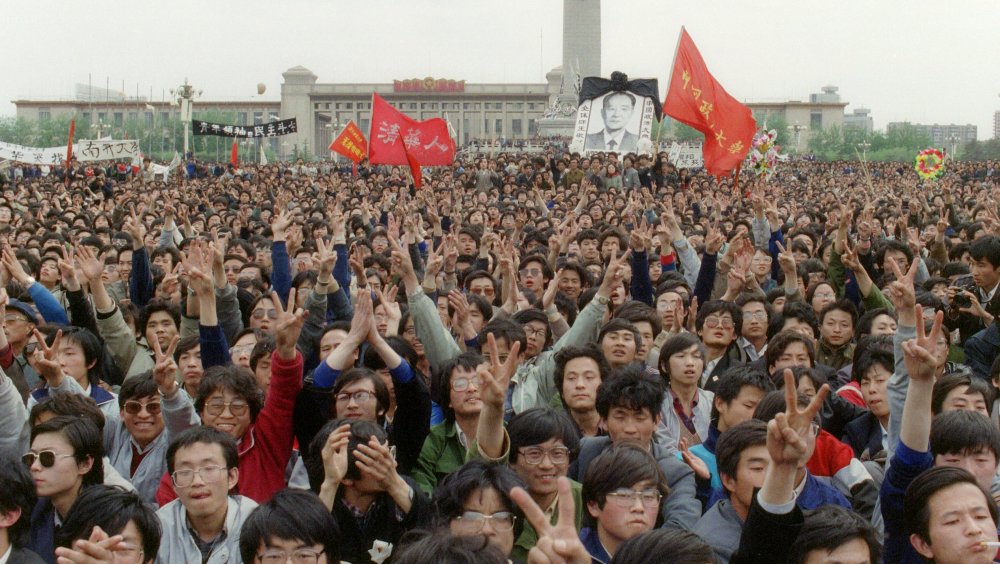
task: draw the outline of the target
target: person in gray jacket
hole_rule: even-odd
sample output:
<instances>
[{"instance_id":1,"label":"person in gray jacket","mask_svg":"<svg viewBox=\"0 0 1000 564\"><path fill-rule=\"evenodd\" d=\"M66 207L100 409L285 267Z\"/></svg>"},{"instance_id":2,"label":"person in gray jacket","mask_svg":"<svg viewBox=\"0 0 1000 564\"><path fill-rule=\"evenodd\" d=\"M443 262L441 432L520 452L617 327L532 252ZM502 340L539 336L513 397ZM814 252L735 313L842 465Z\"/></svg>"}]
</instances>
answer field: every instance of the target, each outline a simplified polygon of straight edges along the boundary
<instances>
[{"instance_id":1,"label":"person in gray jacket","mask_svg":"<svg viewBox=\"0 0 1000 564\"><path fill-rule=\"evenodd\" d=\"M157 562L164 564L179 562L200 562L209 564L242 563L239 543L242 526L257 503L246 497L228 494L239 480L238 456L235 441L228 435L207 427L194 427L182 433L173 440L167 450L167 466L179 498L157 510L163 531Z\"/></svg>"},{"instance_id":2,"label":"person in gray jacket","mask_svg":"<svg viewBox=\"0 0 1000 564\"><path fill-rule=\"evenodd\" d=\"M701 506L696 497L696 484L693 471L670 452L654 441L654 434L658 426L664 394L662 382L644 374L641 368L634 365L627 367L604 381L598 389L597 408L603 420L607 422L609 437L589 437L581 440L579 456L569 469L569 478L579 480L584 476L590 463L610 445L625 442L634 442L648 449L658 463L667 481L669 493L660 505L664 527L691 530L701 516Z\"/></svg>"}]
</instances>

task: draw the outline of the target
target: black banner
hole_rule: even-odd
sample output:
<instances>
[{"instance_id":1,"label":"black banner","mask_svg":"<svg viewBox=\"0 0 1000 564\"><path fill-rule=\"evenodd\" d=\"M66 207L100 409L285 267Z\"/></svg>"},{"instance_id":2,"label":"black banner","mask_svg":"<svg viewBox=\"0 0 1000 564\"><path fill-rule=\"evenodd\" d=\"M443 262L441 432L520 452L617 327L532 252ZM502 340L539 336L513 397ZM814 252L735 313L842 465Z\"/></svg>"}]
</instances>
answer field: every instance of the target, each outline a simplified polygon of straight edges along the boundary
<instances>
[{"instance_id":1,"label":"black banner","mask_svg":"<svg viewBox=\"0 0 1000 564\"><path fill-rule=\"evenodd\" d=\"M193 134L197 136L218 136L238 138L260 138L280 136L297 132L296 117L257 125L231 125L192 120Z\"/></svg>"}]
</instances>

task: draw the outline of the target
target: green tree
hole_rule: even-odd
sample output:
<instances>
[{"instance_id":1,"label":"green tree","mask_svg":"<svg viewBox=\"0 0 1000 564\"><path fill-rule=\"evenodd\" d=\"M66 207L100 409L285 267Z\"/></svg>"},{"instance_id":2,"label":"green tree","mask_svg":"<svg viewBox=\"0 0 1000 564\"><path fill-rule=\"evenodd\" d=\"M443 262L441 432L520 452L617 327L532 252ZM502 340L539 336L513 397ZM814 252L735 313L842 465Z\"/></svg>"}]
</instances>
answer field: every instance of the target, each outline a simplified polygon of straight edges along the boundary
<instances>
[{"instance_id":1,"label":"green tree","mask_svg":"<svg viewBox=\"0 0 1000 564\"><path fill-rule=\"evenodd\" d=\"M678 121L674 121L673 136L677 141L700 141L704 140L704 135L699 131L689 126Z\"/></svg>"}]
</instances>

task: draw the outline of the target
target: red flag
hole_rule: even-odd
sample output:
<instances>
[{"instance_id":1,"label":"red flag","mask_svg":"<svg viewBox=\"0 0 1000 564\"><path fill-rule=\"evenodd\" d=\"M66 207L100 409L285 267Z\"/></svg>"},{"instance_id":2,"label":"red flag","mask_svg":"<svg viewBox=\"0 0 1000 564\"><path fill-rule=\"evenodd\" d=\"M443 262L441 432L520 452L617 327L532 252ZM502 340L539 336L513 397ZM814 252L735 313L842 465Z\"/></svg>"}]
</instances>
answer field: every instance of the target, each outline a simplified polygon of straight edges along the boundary
<instances>
[{"instance_id":1,"label":"red flag","mask_svg":"<svg viewBox=\"0 0 1000 564\"><path fill-rule=\"evenodd\" d=\"M368 151L368 144L363 134L356 124L351 120L339 136L329 145L329 150L336 152L348 158L356 164L364 158Z\"/></svg>"},{"instance_id":2,"label":"red flag","mask_svg":"<svg viewBox=\"0 0 1000 564\"><path fill-rule=\"evenodd\" d=\"M73 151L73 140L75 132L75 119L72 119L69 132L68 146L67 148L66 169L65 182L68 187L70 180L69 169Z\"/></svg>"},{"instance_id":3,"label":"red flag","mask_svg":"<svg viewBox=\"0 0 1000 564\"><path fill-rule=\"evenodd\" d=\"M409 165L417 187L421 186L421 177L420 166L449 165L454 161L456 147L448 131L447 122L441 118L434 118L423 121L416 121L401 113L379 96L373 93L371 127L369 137L370 141L368 151L370 162L374 164Z\"/></svg>"},{"instance_id":4,"label":"red flag","mask_svg":"<svg viewBox=\"0 0 1000 564\"><path fill-rule=\"evenodd\" d=\"M711 174L718 176L729 173L739 165L748 153L756 127L756 123L749 108L728 94L709 72L697 48L684 28L682 27L668 91L663 107L664 113L705 134L703 152L705 169Z\"/></svg>"},{"instance_id":5,"label":"red flag","mask_svg":"<svg viewBox=\"0 0 1000 564\"><path fill-rule=\"evenodd\" d=\"M231 163L234 168L238 168L238 150L237 143L238 142L234 141L232 146L231 155Z\"/></svg>"}]
</instances>

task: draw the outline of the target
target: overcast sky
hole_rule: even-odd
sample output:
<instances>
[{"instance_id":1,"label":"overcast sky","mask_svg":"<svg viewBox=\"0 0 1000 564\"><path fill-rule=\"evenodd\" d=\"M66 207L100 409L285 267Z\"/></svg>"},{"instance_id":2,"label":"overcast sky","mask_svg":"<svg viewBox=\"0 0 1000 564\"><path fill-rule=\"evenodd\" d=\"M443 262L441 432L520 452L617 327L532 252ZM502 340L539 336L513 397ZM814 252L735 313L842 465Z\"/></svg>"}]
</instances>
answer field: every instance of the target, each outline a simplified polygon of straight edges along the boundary
<instances>
[{"instance_id":1,"label":"overcast sky","mask_svg":"<svg viewBox=\"0 0 1000 564\"><path fill-rule=\"evenodd\" d=\"M11 0L4 2L6 55L0 66L0 115L14 115L14 98L72 98L75 83L111 84L112 88L157 98L187 78L211 100L246 98L256 95L256 83L266 83L268 99L280 98L281 72L299 64L311 69L321 82L379 82L430 76L480 82L543 82L545 73L561 63L562 0L369 0L362 2L339 0L184 0L136 2L132 0ZM806 98L826 84L837 85L849 112L858 106L871 108L877 129L892 121L977 124L980 140L993 136L993 113L1000 108L1000 32L1000 3L995 0L926 1L918 0L816 1L812 0L696 2L672 0L604 0L602 13L603 75L619 69L632 77L658 77L663 99L679 30L685 24L714 75L736 98L748 101Z\"/></svg>"}]
</instances>

